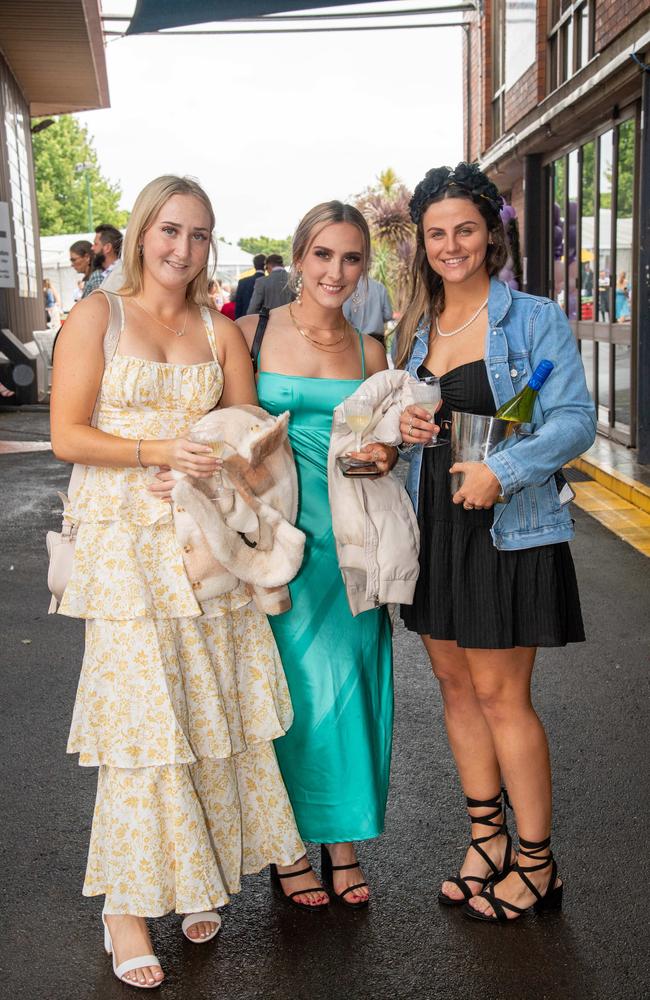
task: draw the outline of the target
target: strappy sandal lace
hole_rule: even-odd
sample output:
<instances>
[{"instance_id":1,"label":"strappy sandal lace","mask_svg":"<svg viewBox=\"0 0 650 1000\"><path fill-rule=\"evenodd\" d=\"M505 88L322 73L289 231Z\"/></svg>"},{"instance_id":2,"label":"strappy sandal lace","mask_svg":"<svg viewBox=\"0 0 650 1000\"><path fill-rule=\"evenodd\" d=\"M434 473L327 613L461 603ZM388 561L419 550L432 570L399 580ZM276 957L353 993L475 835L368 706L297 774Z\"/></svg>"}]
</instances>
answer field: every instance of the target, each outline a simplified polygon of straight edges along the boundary
<instances>
[{"instance_id":1,"label":"strappy sandal lace","mask_svg":"<svg viewBox=\"0 0 650 1000\"><path fill-rule=\"evenodd\" d=\"M317 886L288 893L283 889L282 880L289 880L308 873L314 874L305 854L304 858L308 866L298 871L279 874L276 864L270 864L270 873L271 885L274 891L283 901L300 909L312 911L321 912L329 906L329 897L325 901L312 904L296 900L298 896L305 896L315 893L323 893L325 889Z\"/></svg>"},{"instance_id":2,"label":"strappy sandal lace","mask_svg":"<svg viewBox=\"0 0 650 1000\"><path fill-rule=\"evenodd\" d=\"M507 828L506 815L506 808L510 805L505 787L493 798L486 800L466 798L468 810L480 808L492 808L492 812L476 818L469 814L472 825L482 825L491 828L494 832L482 837L471 838L470 845L489 866L491 872L485 877L458 874L445 880L457 886L463 894L463 898L457 899L448 895L441 890L438 895L438 902L443 905L452 907L465 905L477 892L472 892L468 882L478 883L481 892L494 879L504 876L511 870L512 858L512 838ZM503 864L500 869L484 849L482 845L501 835L507 836Z\"/></svg>"},{"instance_id":3,"label":"strappy sandal lace","mask_svg":"<svg viewBox=\"0 0 650 1000\"><path fill-rule=\"evenodd\" d=\"M336 900L351 909L360 909L369 906L369 897L357 901L347 900L346 895L357 890L368 886L368 882L362 881L349 886L339 893L334 890L334 872L347 870L362 869L357 861L353 864L339 865L333 865L329 850L326 845L321 844L321 876L324 884Z\"/></svg>"},{"instance_id":4,"label":"strappy sandal lace","mask_svg":"<svg viewBox=\"0 0 650 1000\"><path fill-rule=\"evenodd\" d=\"M536 843L519 838L519 855L540 863L522 868L518 861L510 870L519 876L537 900L527 907L520 907L496 896L495 891L497 883L491 884L477 896L488 900L493 910L493 914L482 913L466 903L463 909L463 914L473 919L497 923L506 923L514 920L531 909L537 912L561 908L563 897L563 883L558 880L556 862L550 849L551 837ZM540 871L550 866L551 871L545 892L541 893L528 876L531 872ZM508 917L507 911L515 913L517 917ZM547 850L548 854L539 855Z\"/></svg>"}]
</instances>

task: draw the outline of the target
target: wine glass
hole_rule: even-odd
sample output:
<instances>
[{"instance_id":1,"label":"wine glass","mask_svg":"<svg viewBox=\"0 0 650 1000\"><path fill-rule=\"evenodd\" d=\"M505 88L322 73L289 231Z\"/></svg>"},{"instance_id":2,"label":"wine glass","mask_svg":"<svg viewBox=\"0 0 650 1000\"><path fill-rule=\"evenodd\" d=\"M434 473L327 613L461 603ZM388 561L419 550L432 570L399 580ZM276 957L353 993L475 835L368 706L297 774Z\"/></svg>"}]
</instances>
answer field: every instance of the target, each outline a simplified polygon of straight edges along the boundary
<instances>
[{"instance_id":1,"label":"wine glass","mask_svg":"<svg viewBox=\"0 0 650 1000\"><path fill-rule=\"evenodd\" d=\"M193 442L209 446L215 458L221 458L226 448L226 442L221 439L214 439L214 431L194 430L188 434L188 439ZM224 489L224 484L221 469L217 469L214 474L214 478L217 490Z\"/></svg>"},{"instance_id":2,"label":"wine glass","mask_svg":"<svg viewBox=\"0 0 650 1000\"><path fill-rule=\"evenodd\" d=\"M429 376L424 380L414 383L410 386L415 404L428 412L431 416L431 420L433 423L435 414L442 397L441 394L440 379L434 376ZM429 442L424 444L425 448L439 447L450 443L446 440L438 440L437 433Z\"/></svg>"},{"instance_id":3,"label":"wine glass","mask_svg":"<svg viewBox=\"0 0 650 1000\"><path fill-rule=\"evenodd\" d=\"M362 443L362 433L370 424L373 412L372 402L369 396L358 393L345 399L343 405L345 420L349 428L355 435L355 451L361 451ZM359 466L369 464L363 460L353 459L348 459L348 465L353 466Z\"/></svg>"}]
</instances>

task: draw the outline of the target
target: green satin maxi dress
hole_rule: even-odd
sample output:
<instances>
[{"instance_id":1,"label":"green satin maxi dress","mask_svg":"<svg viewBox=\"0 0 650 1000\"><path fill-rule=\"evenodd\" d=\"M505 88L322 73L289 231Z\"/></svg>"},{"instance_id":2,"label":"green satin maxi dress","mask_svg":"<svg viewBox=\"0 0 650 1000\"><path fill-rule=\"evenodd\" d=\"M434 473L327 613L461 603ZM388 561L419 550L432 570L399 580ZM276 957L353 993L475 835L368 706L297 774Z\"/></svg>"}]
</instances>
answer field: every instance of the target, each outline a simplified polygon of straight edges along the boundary
<instances>
[{"instance_id":1,"label":"green satin maxi dress","mask_svg":"<svg viewBox=\"0 0 650 1000\"><path fill-rule=\"evenodd\" d=\"M336 555L328 497L327 460L333 409L364 381L310 378L261 371L258 377L259 404L274 415L290 410L289 435L297 467L299 488L298 525L307 537L303 567L290 585L292 609L270 619L293 701L295 721L286 735L275 741L276 753L303 840L330 843L370 839L382 833L387 799L392 743L393 711L392 646L389 616L383 606L352 617Z\"/></svg>"}]
</instances>

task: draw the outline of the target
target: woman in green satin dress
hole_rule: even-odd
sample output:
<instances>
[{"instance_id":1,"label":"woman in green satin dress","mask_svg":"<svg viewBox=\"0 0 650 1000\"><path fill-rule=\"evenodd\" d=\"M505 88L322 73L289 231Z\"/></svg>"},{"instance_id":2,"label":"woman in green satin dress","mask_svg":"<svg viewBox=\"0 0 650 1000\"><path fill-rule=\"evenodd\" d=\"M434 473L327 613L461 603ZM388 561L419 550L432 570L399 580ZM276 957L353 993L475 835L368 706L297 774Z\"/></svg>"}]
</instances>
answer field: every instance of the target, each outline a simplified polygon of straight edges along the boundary
<instances>
[{"instance_id":1,"label":"woman in green satin dress","mask_svg":"<svg viewBox=\"0 0 650 1000\"><path fill-rule=\"evenodd\" d=\"M257 359L259 404L275 415L290 410L289 435L297 466L299 489L298 525L306 536L305 560L300 572L291 585L292 610L270 619L289 685L295 713L293 727L274 744L302 839L327 845L323 857L332 892L350 906L366 906L370 892L358 865L353 842L372 838L382 833L388 788L393 724L392 654L390 625L385 607L351 616L336 553L328 498L327 461L333 408L355 391L366 377L387 367L385 351L376 340L356 333L343 317L342 306L369 268L370 240L367 224L359 211L339 202L328 202L309 211L294 235L292 277L298 297L292 304L272 310ZM311 870L304 870L304 862L279 870L284 892L299 904L322 908L329 900ZM395 448L374 444L379 474L387 473L396 460ZM259 317L251 315L238 321L250 348L253 344Z\"/></svg>"}]
</instances>

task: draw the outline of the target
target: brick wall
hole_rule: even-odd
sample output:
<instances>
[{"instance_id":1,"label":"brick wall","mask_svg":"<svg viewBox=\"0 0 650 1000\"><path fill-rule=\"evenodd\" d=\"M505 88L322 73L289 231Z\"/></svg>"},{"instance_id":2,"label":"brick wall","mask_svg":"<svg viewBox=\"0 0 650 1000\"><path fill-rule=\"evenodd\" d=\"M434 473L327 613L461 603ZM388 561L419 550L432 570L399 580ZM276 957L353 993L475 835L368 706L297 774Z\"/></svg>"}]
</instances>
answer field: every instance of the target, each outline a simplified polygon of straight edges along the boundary
<instances>
[{"instance_id":1,"label":"brick wall","mask_svg":"<svg viewBox=\"0 0 650 1000\"><path fill-rule=\"evenodd\" d=\"M539 69L536 64L532 64L516 82L505 94L505 130L509 131L530 111L538 104L538 81Z\"/></svg>"},{"instance_id":2,"label":"brick wall","mask_svg":"<svg viewBox=\"0 0 650 1000\"><path fill-rule=\"evenodd\" d=\"M595 31L595 51L600 52L637 19L648 11L648 0L596 0Z\"/></svg>"},{"instance_id":3,"label":"brick wall","mask_svg":"<svg viewBox=\"0 0 650 1000\"><path fill-rule=\"evenodd\" d=\"M486 32L475 13L465 16L470 40L470 53L471 57L469 69L471 111L469 133L469 161L476 160L486 144L484 140L485 108L481 103L490 78L491 56L483 44L483 67L481 63L481 40ZM463 140L463 156L467 156L467 127L468 115L467 88L465 84L463 91L465 130ZM467 56L468 48L466 39L463 48L463 82L467 81Z\"/></svg>"}]
</instances>

